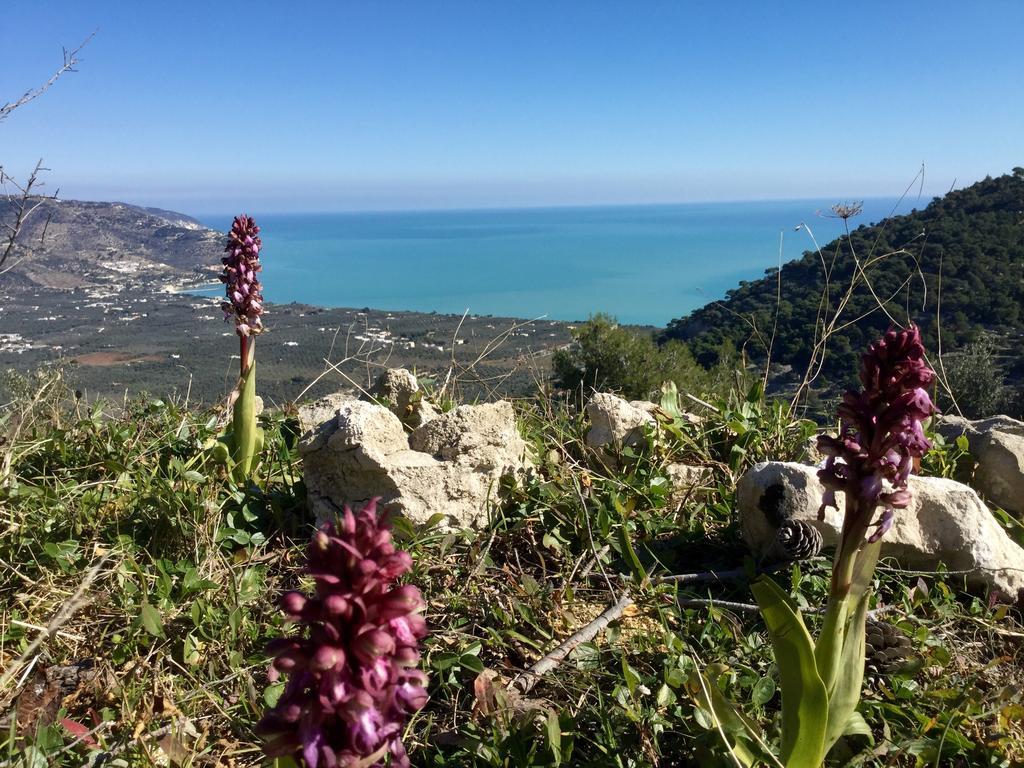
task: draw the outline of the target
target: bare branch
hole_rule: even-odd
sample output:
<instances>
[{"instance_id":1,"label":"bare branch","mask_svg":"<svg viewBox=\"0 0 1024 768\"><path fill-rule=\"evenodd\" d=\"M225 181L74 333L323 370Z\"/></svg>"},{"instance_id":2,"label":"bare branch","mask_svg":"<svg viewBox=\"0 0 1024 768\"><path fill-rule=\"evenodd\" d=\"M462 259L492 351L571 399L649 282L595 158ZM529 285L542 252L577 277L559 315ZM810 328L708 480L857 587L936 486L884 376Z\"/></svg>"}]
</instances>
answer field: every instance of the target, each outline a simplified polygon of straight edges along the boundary
<instances>
[{"instance_id":1,"label":"bare branch","mask_svg":"<svg viewBox=\"0 0 1024 768\"><path fill-rule=\"evenodd\" d=\"M19 236L31 216L48 200L56 200L56 192L51 196L43 196L37 193L43 183L39 176L47 170L40 158L24 185L17 182L0 167L0 276L4 275L20 263L25 257L16 258L9 265L8 262L17 252ZM49 223L49 216L42 229L44 235Z\"/></svg>"},{"instance_id":2,"label":"bare branch","mask_svg":"<svg viewBox=\"0 0 1024 768\"><path fill-rule=\"evenodd\" d=\"M96 33L94 30L84 41L71 51L63 48L63 64L45 83L33 89L26 91L21 97L14 101L0 106L0 122L6 119L11 112L39 97L55 84L60 77L69 72L74 72L76 67L80 62L78 55L87 44L92 40Z\"/></svg>"},{"instance_id":3,"label":"bare branch","mask_svg":"<svg viewBox=\"0 0 1024 768\"><path fill-rule=\"evenodd\" d=\"M635 603L627 593L623 593L616 602L597 617L570 637L511 682L509 689L516 689L523 694L529 693L546 673L557 667L576 647L592 640L613 621L621 617L626 610Z\"/></svg>"}]
</instances>

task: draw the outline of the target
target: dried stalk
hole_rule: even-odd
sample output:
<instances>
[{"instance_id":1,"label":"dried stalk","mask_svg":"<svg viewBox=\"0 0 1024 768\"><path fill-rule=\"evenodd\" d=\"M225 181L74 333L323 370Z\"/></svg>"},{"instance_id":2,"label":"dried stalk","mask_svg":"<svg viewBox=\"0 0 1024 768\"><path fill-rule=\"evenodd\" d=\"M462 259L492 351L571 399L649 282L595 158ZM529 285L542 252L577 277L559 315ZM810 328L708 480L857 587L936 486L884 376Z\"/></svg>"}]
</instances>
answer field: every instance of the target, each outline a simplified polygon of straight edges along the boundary
<instances>
[{"instance_id":1,"label":"dried stalk","mask_svg":"<svg viewBox=\"0 0 1024 768\"><path fill-rule=\"evenodd\" d=\"M56 83L59 78L67 73L77 71L73 68L80 63L78 55L85 46L92 40L96 33L94 30L83 42L70 52L65 48L63 52L63 64L45 83L27 91L19 98L12 102L6 103L0 106L0 123L4 120L16 109L27 104L40 96Z\"/></svg>"},{"instance_id":2,"label":"dried stalk","mask_svg":"<svg viewBox=\"0 0 1024 768\"><path fill-rule=\"evenodd\" d=\"M588 624L579 630L517 677L508 686L517 689L522 694L528 694L545 674L557 667L576 647L592 640L613 621L621 617L625 610L635 603L628 593L623 593L616 602Z\"/></svg>"}]
</instances>

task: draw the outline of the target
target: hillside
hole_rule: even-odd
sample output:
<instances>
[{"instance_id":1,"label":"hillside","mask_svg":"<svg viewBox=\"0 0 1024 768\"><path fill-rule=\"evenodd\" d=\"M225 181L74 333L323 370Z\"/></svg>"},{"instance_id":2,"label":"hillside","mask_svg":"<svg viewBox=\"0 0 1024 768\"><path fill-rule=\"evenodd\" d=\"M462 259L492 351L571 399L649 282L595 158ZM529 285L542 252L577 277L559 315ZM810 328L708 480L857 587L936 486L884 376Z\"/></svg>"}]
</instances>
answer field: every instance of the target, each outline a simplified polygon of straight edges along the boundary
<instances>
[{"instance_id":1,"label":"hillside","mask_svg":"<svg viewBox=\"0 0 1024 768\"><path fill-rule=\"evenodd\" d=\"M890 324L890 318L879 309L870 287L896 321L918 323L925 333L929 349L936 350L940 326L936 319L940 309L943 351L955 350L987 330L1002 337L1010 368L1020 368L1023 354L1013 340L1024 332L1024 182L1024 168L1015 168L1012 174L990 178L933 200L926 208L853 229L845 236L782 266L780 289L778 270L768 270L766 276L729 291L725 300L710 304L670 323L661 338L685 340L703 364L715 362L718 347L727 340L744 349L754 362L764 362L778 311L777 329L772 350L772 360L803 374L819 329L819 306L828 320L834 318L843 294L856 281L838 326L854 321L835 335L827 347L823 379L841 382L854 370L858 351ZM854 281L857 257L867 278ZM826 266L830 277L825 302Z\"/></svg>"},{"instance_id":2,"label":"hillside","mask_svg":"<svg viewBox=\"0 0 1024 768\"><path fill-rule=\"evenodd\" d=\"M218 264L211 256L218 252L221 236L190 217L173 212L118 203L43 199L35 212L27 221L18 239L16 259L18 263L3 279L16 286L66 290L122 283L131 275L132 281L160 285L210 281ZM13 212L6 201L0 201L0 222L9 221Z\"/></svg>"}]
</instances>

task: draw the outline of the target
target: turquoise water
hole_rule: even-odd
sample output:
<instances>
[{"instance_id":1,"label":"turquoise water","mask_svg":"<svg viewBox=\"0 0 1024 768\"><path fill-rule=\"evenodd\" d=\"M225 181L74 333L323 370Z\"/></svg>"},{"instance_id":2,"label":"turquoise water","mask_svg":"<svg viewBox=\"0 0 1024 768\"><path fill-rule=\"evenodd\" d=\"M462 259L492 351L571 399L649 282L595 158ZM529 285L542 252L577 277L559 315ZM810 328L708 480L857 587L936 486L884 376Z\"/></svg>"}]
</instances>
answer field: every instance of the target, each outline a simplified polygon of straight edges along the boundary
<instances>
[{"instance_id":1,"label":"turquoise water","mask_svg":"<svg viewBox=\"0 0 1024 768\"><path fill-rule=\"evenodd\" d=\"M262 229L265 297L272 302L296 301L317 305L452 313L579 320L599 311L613 313L621 322L661 325L723 295L741 280L754 280L779 263L779 234L783 234L783 260L796 258L813 245L806 231L793 231L796 224L807 223L822 246L843 231L841 221L819 215L835 201L789 201L502 210L254 215ZM891 213L895 200L869 200L854 224L875 222ZM206 216L203 222L226 233L231 217ZM910 211L909 201L898 212Z\"/></svg>"}]
</instances>

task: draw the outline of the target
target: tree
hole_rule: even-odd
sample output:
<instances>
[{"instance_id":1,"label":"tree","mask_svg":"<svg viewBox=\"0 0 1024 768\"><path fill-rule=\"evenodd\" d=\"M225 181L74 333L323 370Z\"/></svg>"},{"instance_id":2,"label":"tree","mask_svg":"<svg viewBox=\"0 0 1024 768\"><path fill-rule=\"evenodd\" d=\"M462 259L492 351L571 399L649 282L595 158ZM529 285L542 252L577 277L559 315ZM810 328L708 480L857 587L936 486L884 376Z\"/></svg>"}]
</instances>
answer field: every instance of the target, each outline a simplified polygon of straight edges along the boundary
<instances>
[{"instance_id":1,"label":"tree","mask_svg":"<svg viewBox=\"0 0 1024 768\"><path fill-rule=\"evenodd\" d=\"M1005 384L1004 376L996 358L996 350L993 338L986 334L964 347L960 353L948 356L943 362L946 380L956 404L967 418L981 418L991 416L1005 411L1010 402L1009 392ZM945 410L953 410L947 406Z\"/></svg>"},{"instance_id":2,"label":"tree","mask_svg":"<svg viewBox=\"0 0 1024 768\"><path fill-rule=\"evenodd\" d=\"M695 361L686 344L676 341L658 346L651 335L637 332L618 325L614 318L606 314L597 314L573 331L574 344L558 351L553 356L554 382L561 389L578 391L585 396L593 391L615 391L630 399L645 399L653 396L665 381L674 381L680 389L704 392L709 382L709 374Z\"/></svg>"}]
</instances>

